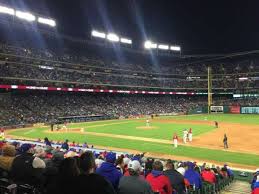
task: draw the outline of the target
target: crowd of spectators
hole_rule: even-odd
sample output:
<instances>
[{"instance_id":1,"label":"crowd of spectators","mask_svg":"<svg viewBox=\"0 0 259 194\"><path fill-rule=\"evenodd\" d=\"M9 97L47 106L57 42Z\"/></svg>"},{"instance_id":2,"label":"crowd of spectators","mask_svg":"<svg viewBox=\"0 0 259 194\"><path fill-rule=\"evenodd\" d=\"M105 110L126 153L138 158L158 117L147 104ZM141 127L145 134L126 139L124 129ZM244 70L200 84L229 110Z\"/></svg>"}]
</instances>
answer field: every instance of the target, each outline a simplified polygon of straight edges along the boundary
<instances>
[{"instance_id":1,"label":"crowd of spectators","mask_svg":"<svg viewBox=\"0 0 259 194\"><path fill-rule=\"evenodd\" d=\"M135 155L127 154L118 155L114 152L103 151L98 153L94 151L85 151L87 144L77 145L81 149L77 150L67 140L63 143L50 141L46 137L43 141L39 140L35 143L31 142L31 144L25 143L22 144L15 141L11 143L5 142L1 142L0 170L1 176L7 178L9 184L14 184L18 185L18 191L33 189L35 193L63 193L82 193L83 190L88 193L103 194L151 194L155 193L164 194L184 194L188 191L199 191L203 193L205 188L210 188L210 192L205 192L206 194L218 192L223 181L228 182L233 179L233 171L226 165L221 167L204 163L201 167L195 162L186 161L178 162L170 160L162 160L145 157L145 153ZM46 144L45 146L38 145L39 142Z\"/></svg>"},{"instance_id":2,"label":"crowd of spectators","mask_svg":"<svg viewBox=\"0 0 259 194\"><path fill-rule=\"evenodd\" d=\"M2 125L28 123L45 123L54 118L69 116L98 115L104 115L118 118L121 117L127 117L156 114L177 113L185 113L188 109L197 107L205 102L199 98L191 97L163 96L150 95L106 94L87 94L60 92L56 93L48 92L25 92L19 93L10 93L2 96L0 102L1 112L0 122Z\"/></svg>"},{"instance_id":3,"label":"crowd of spectators","mask_svg":"<svg viewBox=\"0 0 259 194\"><path fill-rule=\"evenodd\" d=\"M146 64L136 64L132 63L125 65L114 62L105 62L100 59L97 60L84 57L73 56L65 54L60 56L47 50L43 51L6 45L0 45L0 74L1 82L7 84L25 84L41 86L61 85L69 84L71 88L80 85L98 87L116 87L161 88L203 90L207 88L207 67L204 65L198 65L170 66L161 64L159 68ZM243 88L252 89L258 85L257 81L252 79L241 81L237 78L247 76L243 73L249 74L256 71L256 67L252 66L248 68L246 64L237 65L233 64L226 64L228 65L212 66L214 76L212 84L214 89L231 89L231 90Z\"/></svg>"}]
</instances>

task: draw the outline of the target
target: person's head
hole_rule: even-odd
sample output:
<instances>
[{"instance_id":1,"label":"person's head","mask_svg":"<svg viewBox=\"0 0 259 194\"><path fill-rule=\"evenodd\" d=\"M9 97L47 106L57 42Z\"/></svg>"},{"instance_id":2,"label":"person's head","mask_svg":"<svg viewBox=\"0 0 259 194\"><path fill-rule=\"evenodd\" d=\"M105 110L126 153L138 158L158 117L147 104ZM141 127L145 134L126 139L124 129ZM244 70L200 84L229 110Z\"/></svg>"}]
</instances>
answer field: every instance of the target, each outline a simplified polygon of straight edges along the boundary
<instances>
[{"instance_id":1,"label":"person's head","mask_svg":"<svg viewBox=\"0 0 259 194\"><path fill-rule=\"evenodd\" d=\"M45 157L46 155L46 153L43 147L37 146L36 146L34 150L35 150L35 152L34 156L41 158Z\"/></svg>"},{"instance_id":2,"label":"person's head","mask_svg":"<svg viewBox=\"0 0 259 194\"><path fill-rule=\"evenodd\" d=\"M64 152L58 151L59 150L55 150L51 153L53 154L51 160L56 163L57 161L57 163L61 163L64 159Z\"/></svg>"},{"instance_id":3,"label":"person's head","mask_svg":"<svg viewBox=\"0 0 259 194\"><path fill-rule=\"evenodd\" d=\"M83 153L80 157L80 169L84 172L82 173L88 174L93 173L96 167L95 160L94 156L92 152L87 152Z\"/></svg>"},{"instance_id":4,"label":"person's head","mask_svg":"<svg viewBox=\"0 0 259 194\"><path fill-rule=\"evenodd\" d=\"M33 149L31 144L22 144L22 146L20 148L21 153L33 153Z\"/></svg>"},{"instance_id":5,"label":"person's head","mask_svg":"<svg viewBox=\"0 0 259 194\"><path fill-rule=\"evenodd\" d=\"M153 166L153 170L162 171L163 171L163 165L161 161L160 160L156 160L153 164L152 168Z\"/></svg>"},{"instance_id":6,"label":"person's head","mask_svg":"<svg viewBox=\"0 0 259 194\"><path fill-rule=\"evenodd\" d=\"M140 162L136 160L132 160L134 161L130 161L128 165L129 174L132 176L138 176L142 169L141 168Z\"/></svg>"},{"instance_id":7,"label":"person's head","mask_svg":"<svg viewBox=\"0 0 259 194\"><path fill-rule=\"evenodd\" d=\"M174 164L172 160L168 159L165 164L165 165L166 170L174 170L175 168L174 169Z\"/></svg>"},{"instance_id":8,"label":"person's head","mask_svg":"<svg viewBox=\"0 0 259 194\"><path fill-rule=\"evenodd\" d=\"M106 162L113 163L115 163L116 159L116 153L110 152L106 155Z\"/></svg>"},{"instance_id":9,"label":"person's head","mask_svg":"<svg viewBox=\"0 0 259 194\"><path fill-rule=\"evenodd\" d=\"M210 167L209 164L206 164L205 169L206 171L210 171Z\"/></svg>"},{"instance_id":10,"label":"person's head","mask_svg":"<svg viewBox=\"0 0 259 194\"><path fill-rule=\"evenodd\" d=\"M4 156L14 157L16 152L15 147L16 146L10 145L6 144L8 145L4 145L2 149L3 153L3 157Z\"/></svg>"},{"instance_id":11,"label":"person's head","mask_svg":"<svg viewBox=\"0 0 259 194\"><path fill-rule=\"evenodd\" d=\"M60 170L59 176L60 174L61 178L65 179L67 178L71 178L79 175L80 172L78 167L77 164L76 160L73 158L68 158L64 159L61 163L60 168L59 172Z\"/></svg>"},{"instance_id":12,"label":"person's head","mask_svg":"<svg viewBox=\"0 0 259 194\"><path fill-rule=\"evenodd\" d=\"M227 137L226 133L225 132L224 137Z\"/></svg>"},{"instance_id":13,"label":"person's head","mask_svg":"<svg viewBox=\"0 0 259 194\"><path fill-rule=\"evenodd\" d=\"M66 138L65 143L68 143L70 141L67 139Z\"/></svg>"},{"instance_id":14,"label":"person's head","mask_svg":"<svg viewBox=\"0 0 259 194\"><path fill-rule=\"evenodd\" d=\"M189 170L190 169L194 169L195 166L194 163L190 162L186 162L188 163L186 164Z\"/></svg>"},{"instance_id":15,"label":"person's head","mask_svg":"<svg viewBox=\"0 0 259 194\"><path fill-rule=\"evenodd\" d=\"M44 139L45 142L49 142L48 138L46 136Z\"/></svg>"},{"instance_id":16,"label":"person's head","mask_svg":"<svg viewBox=\"0 0 259 194\"><path fill-rule=\"evenodd\" d=\"M121 156L117 158L116 163L115 161L116 166L120 166L122 169L124 167L124 163L123 156L122 158Z\"/></svg>"}]
</instances>

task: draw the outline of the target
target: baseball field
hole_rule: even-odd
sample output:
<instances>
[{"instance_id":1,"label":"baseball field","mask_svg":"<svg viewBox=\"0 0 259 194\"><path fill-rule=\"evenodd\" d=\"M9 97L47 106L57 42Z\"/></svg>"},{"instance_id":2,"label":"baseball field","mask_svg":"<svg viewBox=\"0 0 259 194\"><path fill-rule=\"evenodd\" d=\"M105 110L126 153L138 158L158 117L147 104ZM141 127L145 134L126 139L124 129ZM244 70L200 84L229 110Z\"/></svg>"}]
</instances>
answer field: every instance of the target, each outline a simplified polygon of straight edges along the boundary
<instances>
[{"instance_id":1,"label":"baseball field","mask_svg":"<svg viewBox=\"0 0 259 194\"><path fill-rule=\"evenodd\" d=\"M146 155L156 157L198 161L200 162L205 161L217 164L222 164L227 163L240 168L253 169L259 166L259 115L211 114L213 115L195 115L183 116L157 117L150 121L150 127L146 127L146 119L132 119L116 120L100 121L81 123L69 123L66 130L55 131L51 132L49 126L45 126L22 129L9 130L7 135L11 137L26 139L35 139L47 137L51 140L57 140L62 141L68 138L70 142L82 143L85 142L96 147L114 150L132 152L147 152ZM182 143L183 130L192 128L193 132L193 141L186 144ZM172 143L172 137L174 133L177 133L180 139L178 148L173 148ZM224 150L223 145L223 136L225 132L227 134L230 146L228 150ZM215 129L214 121L218 121L219 127Z\"/></svg>"}]
</instances>

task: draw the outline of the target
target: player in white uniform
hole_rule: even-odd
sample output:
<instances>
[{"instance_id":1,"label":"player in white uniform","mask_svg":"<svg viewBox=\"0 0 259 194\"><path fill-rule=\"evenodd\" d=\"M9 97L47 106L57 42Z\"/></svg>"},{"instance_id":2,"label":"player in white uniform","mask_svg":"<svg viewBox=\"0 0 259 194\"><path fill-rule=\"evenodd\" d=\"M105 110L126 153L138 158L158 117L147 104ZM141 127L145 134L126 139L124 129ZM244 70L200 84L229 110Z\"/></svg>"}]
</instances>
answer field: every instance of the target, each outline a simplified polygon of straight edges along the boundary
<instances>
[{"instance_id":1,"label":"player in white uniform","mask_svg":"<svg viewBox=\"0 0 259 194\"><path fill-rule=\"evenodd\" d=\"M192 128L190 128L188 134L189 143L190 142L192 142Z\"/></svg>"},{"instance_id":2,"label":"player in white uniform","mask_svg":"<svg viewBox=\"0 0 259 194\"><path fill-rule=\"evenodd\" d=\"M175 133L173 137L173 143L175 148L179 147L178 146L178 137L176 133Z\"/></svg>"},{"instance_id":3,"label":"player in white uniform","mask_svg":"<svg viewBox=\"0 0 259 194\"><path fill-rule=\"evenodd\" d=\"M146 127L150 127L150 122L148 118L146 121Z\"/></svg>"},{"instance_id":4,"label":"player in white uniform","mask_svg":"<svg viewBox=\"0 0 259 194\"><path fill-rule=\"evenodd\" d=\"M188 133L187 129L186 128L183 132L183 142L186 144L187 143Z\"/></svg>"}]
</instances>

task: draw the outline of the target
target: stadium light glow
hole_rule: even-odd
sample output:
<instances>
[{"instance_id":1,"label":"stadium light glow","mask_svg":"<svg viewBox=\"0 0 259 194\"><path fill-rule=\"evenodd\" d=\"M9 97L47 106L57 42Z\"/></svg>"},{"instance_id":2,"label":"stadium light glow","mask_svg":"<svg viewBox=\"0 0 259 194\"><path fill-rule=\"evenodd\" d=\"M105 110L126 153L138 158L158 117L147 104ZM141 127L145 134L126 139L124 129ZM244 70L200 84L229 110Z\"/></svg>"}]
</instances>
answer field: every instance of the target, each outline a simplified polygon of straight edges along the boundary
<instances>
[{"instance_id":1,"label":"stadium light glow","mask_svg":"<svg viewBox=\"0 0 259 194\"><path fill-rule=\"evenodd\" d=\"M132 40L126 38L122 38L121 37L120 42L128 44L132 44Z\"/></svg>"},{"instance_id":2,"label":"stadium light glow","mask_svg":"<svg viewBox=\"0 0 259 194\"><path fill-rule=\"evenodd\" d=\"M145 41L144 46L146 49L152 49L157 48L157 44L153 43L152 42L148 40L149 41Z\"/></svg>"},{"instance_id":3,"label":"stadium light glow","mask_svg":"<svg viewBox=\"0 0 259 194\"><path fill-rule=\"evenodd\" d=\"M54 27L56 26L56 22L52 19L45 18L39 17L38 20L38 22L44 24Z\"/></svg>"},{"instance_id":4,"label":"stadium light glow","mask_svg":"<svg viewBox=\"0 0 259 194\"><path fill-rule=\"evenodd\" d=\"M14 15L15 14L15 10L11 8L3 6L0 6L0 13L9 14L10 15Z\"/></svg>"},{"instance_id":5,"label":"stadium light glow","mask_svg":"<svg viewBox=\"0 0 259 194\"><path fill-rule=\"evenodd\" d=\"M35 21L36 17L30 13L28 12L16 11L15 13L18 18L29 21L32 22L30 21Z\"/></svg>"},{"instance_id":6,"label":"stadium light glow","mask_svg":"<svg viewBox=\"0 0 259 194\"><path fill-rule=\"evenodd\" d=\"M239 81L244 81L249 79L246 77L241 77L240 76Z\"/></svg>"},{"instance_id":7,"label":"stadium light glow","mask_svg":"<svg viewBox=\"0 0 259 194\"><path fill-rule=\"evenodd\" d=\"M95 30L93 30L91 34L93 37L104 38L106 38L106 34L102 32L99 32Z\"/></svg>"},{"instance_id":8,"label":"stadium light glow","mask_svg":"<svg viewBox=\"0 0 259 194\"><path fill-rule=\"evenodd\" d=\"M171 45L170 50L175 51L181 51L181 47L179 46L172 46Z\"/></svg>"},{"instance_id":9,"label":"stadium light glow","mask_svg":"<svg viewBox=\"0 0 259 194\"><path fill-rule=\"evenodd\" d=\"M170 46L161 44L157 46L159 47L158 48L162 50L168 50L170 48L168 47Z\"/></svg>"},{"instance_id":10,"label":"stadium light glow","mask_svg":"<svg viewBox=\"0 0 259 194\"><path fill-rule=\"evenodd\" d=\"M116 34L110 33L107 35L107 39L114 42L118 42L120 40L118 36Z\"/></svg>"}]
</instances>

